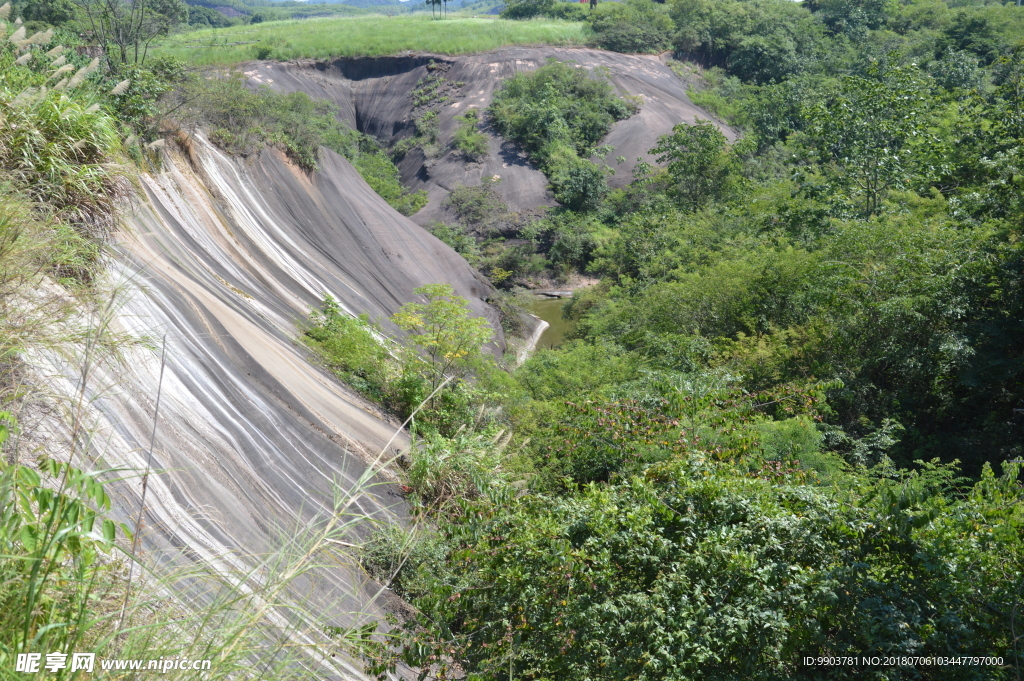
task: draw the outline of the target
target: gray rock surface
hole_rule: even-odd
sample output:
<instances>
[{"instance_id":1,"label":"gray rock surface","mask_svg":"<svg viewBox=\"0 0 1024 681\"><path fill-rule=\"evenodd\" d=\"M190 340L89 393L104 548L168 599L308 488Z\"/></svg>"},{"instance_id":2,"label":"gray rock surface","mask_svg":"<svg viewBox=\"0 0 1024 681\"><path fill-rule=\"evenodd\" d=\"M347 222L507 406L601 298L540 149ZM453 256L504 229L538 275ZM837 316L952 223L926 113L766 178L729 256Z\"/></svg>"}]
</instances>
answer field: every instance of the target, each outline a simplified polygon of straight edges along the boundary
<instances>
[{"instance_id":1,"label":"gray rock surface","mask_svg":"<svg viewBox=\"0 0 1024 681\"><path fill-rule=\"evenodd\" d=\"M389 326L385 318L414 297L413 288L426 283L447 282L470 301L474 311L495 320L484 299L491 290L459 255L382 201L343 158L326 151L319 172L308 175L272 149L241 162L228 158L199 136L165 153L162 171L141 177L143 194L134 208L130 228L120 236L110 268L121 289L113 326L130 335L150 340L151 349L131 349L123 363L97 365L88 381L88 420L98 434L92 449L100 465L129 470L128 481L110 486L116 517L133 526L140 499L140 483L154 422L158 387L161 393L153 466L160 472L150 477L142 539L149 560L170 565L197 562L214 570L237 571L330 510L335 485L349 490L381 453L390 458L410 445L396 424L309 361L309 353L295 341L296 327L327 292L353 313L365 313ZM312 598L340 627L381 619L378 587L352 566L317 572L317 589L296 596ZM402 521L407 511L390 474L386 470L372 477L379 484L358 498L351 510L382 520ZM50 360L49 381L68 396L77 393L77 366ZM357 664L337 659L322 678L363 678ZM160 348L166 336L166 362L161 383ZM369 530L365 524L352 540Z\"/></svg>"},{"instance_id":2,"label":"gray rock surface","mask_svg":"<svg viewBox=\"0 0 1024 681\"><path fill-rule=\"evenodd\" d=\"M478 185L483 177L500 176L499 192L514 211L552 203L545 176L489 128L489 154L481 163L467 163L457 151L448 150L457 124L454 117L470 108L487 109L503 80L521 72L534 70L550 59L576 63L587 69L605 69L619 94L641 96L643 103L639 114L615 124L604 142L614 147L604 161L616 171L610 182L614 187L627 185L638 157L652 163L654 159L646 152L655 145L658 137L680 122L693 123L696 119L715 120L689 100L683 82L657 56L621 54L583 48L513 47L475 55L452 57L421 55L337 60L332 62L299 61L286 63L254 62L244 68L252 83L290 92L303 91L315 98L333 100L345 122L389 145L414 134L414 120L419 113L410 94L427 74L430 61L446 64L445 79L463 83L440 108L441 147L446 150L439 158L428 159L418 150L405 156L399 165L405 185L427 191L431 201L412 218L421 225L442 217L441 203L448 192L460 185ZM737 134L725 125L719 125L731 140ZM620 165L614 161L619 155L627 159Z\"/></svg>"}]
</instances>

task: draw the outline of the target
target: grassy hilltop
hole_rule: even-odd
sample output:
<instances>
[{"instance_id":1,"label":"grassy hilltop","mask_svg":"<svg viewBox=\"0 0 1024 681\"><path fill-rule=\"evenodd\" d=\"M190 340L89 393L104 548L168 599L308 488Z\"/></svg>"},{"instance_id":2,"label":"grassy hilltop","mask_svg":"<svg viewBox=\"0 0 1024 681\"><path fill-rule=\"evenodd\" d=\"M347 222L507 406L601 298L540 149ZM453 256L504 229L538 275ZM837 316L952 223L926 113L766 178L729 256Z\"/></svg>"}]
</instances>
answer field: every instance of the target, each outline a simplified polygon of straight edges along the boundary
<instances>
[{"instance_id":1,"label":"grassy hilltop","mask_svg":"<svg viewBox=\"0 0 1024 681\"><path fill-rule=\"evenodd\" d=\"M258 57L279 59L348 57L390 55L409 50L445 54L463 54L490 50L509 45L549 44L554 45L575 45L584 43L584 23L545 19L523 22L498 21L493 19L460 17L437 21L426 15L396 16L366 16L273 22L220 29L206 29L176 35L165 40L153 50L155 56L174 56L200 66L229 66Z\"/></svg>"}]
</instances>

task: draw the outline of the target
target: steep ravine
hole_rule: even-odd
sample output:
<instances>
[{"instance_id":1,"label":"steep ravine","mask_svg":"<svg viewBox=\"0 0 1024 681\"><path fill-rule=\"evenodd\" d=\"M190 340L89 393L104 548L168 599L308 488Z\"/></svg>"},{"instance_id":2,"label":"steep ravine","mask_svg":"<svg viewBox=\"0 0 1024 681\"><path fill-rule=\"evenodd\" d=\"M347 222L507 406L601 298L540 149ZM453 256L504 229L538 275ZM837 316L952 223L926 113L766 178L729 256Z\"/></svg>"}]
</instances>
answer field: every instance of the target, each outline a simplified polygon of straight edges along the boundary
<instances>
[{"instance_id":1,"label":"steep ravine","mask_svg":"<svg viewBox=\"0 0 1024 681\"><path fill-rule=\"evenodd\" d=\"M161 390L153 466L162 472L150 478L143 535L143 551L158 562L200 561L228 571L265 552L330 506L333 480L350 487L395 434L396 426L309 361L306 351L294 341L297 323L329 292L347 309L383 321L413 296L412 289L425 283L447 282L470 301L475 312L497 319L484 300L491 289L453 250L392 209L370 189L344 158L324 151L319 172L306 174L273 149L241 162L227 157L197 134L166 151L161 171L141 178L142 192L109 266L121 292L113 326L150 340L154 348L132 350L121 365L101 364L88 376L89 422L96 435L92 450L100 465L142 471L153 430L156 394ZM316 596L330 609L338 627L381 615L365 577L341 567L323 575ZM360 497L356 507L368 516L402 517L406 508L390 484ZM142 484L137 477L111 487L117 519L133 523ZM52 363L53 380L67 396L75 393L79 366ZM385 454L389 457L409 444L401 433ZM166 363L160 387L160 349L166 336ZM347 665L350 678L363 678L355 665Z\"/></svg>"},{"instance_id":2,"label":"steep ravine","mask_svg":"<svg viewBox=\"0 0 1024 681\"><path fill-rule=\"evenodd\" d=\"M409 154L401 167L405 183L428 190L431 203L411 219L401 216L373 192L344 158L323 150L318 172L306 173L273 148L243 160L229 158L198 134L168 142L160 171L140 176L138 197L108 265L119 292L112 327L148 341L149 347L130 350L120 363L92 363L85 391L94 465L130 470L128 480L110 485L116 519L133 525L154 424L153 468L160 472L149 479L141 546L149 561L171 565L201 564L226 572L245 568L304 525L328 512L335 482L348 489L381 453L389 458L410 445L398 426L316 366L295 338L298 325L328 292L353 314L365 313L396 334L388 319L424 283L448 283L495 327L498 351L505 345L495 310L486 302L493 289L460 256L416 224L430 222L450 188L501 174L501 191L514 210L549 203L545 178L492 134L490 156L481 163L467 163L450 151L434 160ZM606 141L631 161L619 168L617 178L627 179L632 163L677 122L706 116L687 100L681 84L658 59L579 50L518 48L454 60L445 74L464 94L441 109L441 140L451 139L455 115L471 106L485 108L502 77L541 65L546 58L572 59L589 67L606 66L620 92L644 96L641 113L616 125ZM409 134L413 111L409 94L426 72L429 56L328 64L254 65L253 79L335 100L351 123L389 143ZM315 599L339 627L382 617L374 586L356 569L341 567L318 573ZM407 511L393 485L383 483L360 497L353 508L370 517L402 519ZM77 394L81 363L37 358L49 384L69 398ZM357 664L341 661L323 670L323 678L364 678ZM166 343L166 362L161 373L160 355Z\"/></svg>"},{"instance_id":3,"label":"steep ravine","mask_svg":"<svg viewBox=\"0 0 1024 681\"><path fill-rule=\"evenodd\" d=\"M414 134L416 118L427 108L437 108L442 152L437 158L428 158L417 148L399 162L403 184L428 191L429 203L412 218L423 226L442 217L441 203L450 191L460 185L477 186L484 177L500 176L498 191L513 211L554 204L547 189L548 180L509 144L485 126L489 139L489 155L479 163L469 163L449 146L458 123L453 118L471 108L486 110L503 80L521 72L536 70L550 59L578 64L581 68L604 70L619 93L641 98L641 112L615 124L603 142L614 149L603 159L616 173L609 179L612 186L625 186L639 157L651 163L654 159L647 153L676 123L715 118L689 101L685 85L658 56L620 54L585 48L513 47L475 55L456 56L422 55L349 59L331 61L255 62L244 67L251 83L287 92L301 91L316 99L327 99L336 104L343 121L389 146ZM441 74L450 85L444 91L449 100L416 107L413 95L418 83L432 74ZM735 139L736 133L725 125L719 125L728 138ZM442 66L431 70L431 61Z\"/></svg>"}]
</instances>

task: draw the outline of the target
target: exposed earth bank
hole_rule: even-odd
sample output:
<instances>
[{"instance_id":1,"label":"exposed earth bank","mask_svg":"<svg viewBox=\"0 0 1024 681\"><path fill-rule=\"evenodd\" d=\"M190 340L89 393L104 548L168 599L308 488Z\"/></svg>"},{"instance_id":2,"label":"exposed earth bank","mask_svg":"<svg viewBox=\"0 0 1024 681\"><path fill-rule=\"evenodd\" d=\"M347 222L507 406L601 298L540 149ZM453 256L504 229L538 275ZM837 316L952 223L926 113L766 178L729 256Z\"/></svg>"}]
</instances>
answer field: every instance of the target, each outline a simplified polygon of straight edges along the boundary
<instances>
[{"instance_id":1,"label":"exposed earth bank","mask_svg":"<svg viewBox=\"0 0 1024 681\"><path fill-rule=\"evenodd\" d=\"M516 47L475 55L451 57L425 54L374 58L340 59L332 61L254 62L243 67L252 84L269 86L284 92L301 91L316 99L326 99L335 103L343 120L389 147L416 134L416 119L429 109L437 109L440 132L437 156L431 159L419 148L413 149L398 163L404 185L428 191L429 203L412 218L423 226L442 217L441 203L451 190L461 185L476 186L485 177L500 176L498 190L513 212L553 204L544 175L486 125L481 128L488 136L488 156L480 162L468 162L451 144L458 123L454 117L472 108L486 110L504 79L542 66L550 59L575 63L586 69L604 69L618 93L642 98L641 112L615 124L603 142L613 148L603 160L616 171L609 183L616 187L628 184L638 158L653 162L647 151L676 124L715 119L690 101L684 84L658 56L619 54L584 48ZM424 86L428 78L440 76L445 82L431 95ZM718 124L730 140L737 134L725 125Z\"/></svg>"}]
</instances>

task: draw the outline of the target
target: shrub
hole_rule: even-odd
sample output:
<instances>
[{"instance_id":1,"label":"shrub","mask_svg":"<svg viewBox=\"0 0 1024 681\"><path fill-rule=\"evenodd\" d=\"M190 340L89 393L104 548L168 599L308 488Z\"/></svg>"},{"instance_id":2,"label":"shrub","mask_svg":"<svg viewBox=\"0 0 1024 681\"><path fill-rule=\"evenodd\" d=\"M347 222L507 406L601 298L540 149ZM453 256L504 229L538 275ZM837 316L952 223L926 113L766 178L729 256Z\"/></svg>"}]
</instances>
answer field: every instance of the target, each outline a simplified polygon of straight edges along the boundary
<instances>
[{"instance_id":1,"label":"shrub","mask_svg":"<svg viewBox=\"0 0 1024 681\"><path fill-rule=\"evenodd\" d=\"M304 333L305 341L318 351L327 364L338 376L361 392L385 402L390 369L388 352L378 339L378 334L369 323L368 318L348 316L331 296L326 295L321 310L313 310L310 315L311 326Z\"/></svg>"},{"instance_id":2,"label":"shrub","mask_svg":"<svg viewBox=\"0 0 1024 681\"><path fill-rule=\"evenodd\" d=\"M399 212L407 216L415 213L427 203L428 198L426 192L422 190L411 192L401 184L399 171L387 155L382 152L362 153L355 160L354 165L373 190Z\"/></svg>"},{"instance_id":3,"label":"shrub","mask_svg":"<svg viewBox=\"0 0 1024 681\"><path fill-rule=\"evenodd\" d=\"M584 159L592 153L596 144L605 136L614 122L627 118L638 110L636 102L616 96L606 78L596 78L565 63L552 61L535 72L516 76L508 80L494 98L490 111L495 126L502 135L518 144L548 176L556 199L577 210L591 210L597 207L607 192L604 170Z\"/></svg>"},{"instance_id":4,"label":"shrub","mask_svg":"<svg viewBox=\"0 0 1024 681\"><path fill-rule=\"evenodd\" d=\"M382 584L387 585L404 600L409 601L427 594L428 583L420 572L421 567L436 571L442 565L449 548L437 534L407 530L398 525L388 525L374 532L360 550L360 563L370 576Z\"/></svg>"},{"instance_id":5,"label":"shrub","mask_svg":"<svg viewBox=\"0 0 1024 681\"><path fill-rule=\"evenodd\" d=\"M521 74L506 81L493 100L490 112L497 130L524 149L542 167L551 153L552 145L566 145L582 156L587 156L615 122L629 117L637 111L636 104L616 96L610 83L600 74L590 74L567 63L552 61L532 73Z\"/></svg>"},{"instance_id":6,"label":"shrub","mask_svg":"<svg viewBox=\"0 0 1024 681\"><path fill-rule=\"evenodd\" d=\"M658 145L650 152L658 155L658 162L667 164L667 172L674 185L670 193L688 210L697 210L710 202L721 198L726 191L731 179L734 162L727 139L716 126L706 121L697 120L693 125L682 123L674 126L671 134L660 136Z\"/></svg>"},{"instance_id":7,"label":"shrub","mask_svg":"<svg viewBox=\"0 0 1024 681\"><path fill-rule=\"evenodd\" d=\"M220 28L233 25L235 22L218 11L214 9L202 6L194 5L188 6L187 21L189 26L199 28Z\"/></svg>"},{"instance_id":8,"label":"shrub","mask_svg":"<svg viewBox=\"0 0 1024 681\"><path fill-rule=\"evenodd\" d=\"M374 141L337 121L333 103L313 99L301 92L282 94L263 88L253 91L246 86L243 74L234 73L226 77L192 80L177 88L175 95L183 106L190 107L187 115L212 127L209 139L229 152L243 155L257 152L265 143L279 144L302 168L315 171L320 147L326 147L347 158L372 188L394 208L405 215L412 215L428 201L425 192L410 192L401 185L399 172L391 160Z\"/></svg>"},{"instance_id":9,"label":"shrub","mask_svg":"<svg viewBox=\"0 0 1024 681\"><path fill-rule=\"evenodd\" d=\"M478 498L487 488L504 480L506 473L503 466L503 451L511 439L511 434L500 431L489 435L461 430L449 439L432 433L410 451L406 476L407 482L422 504L437 509L442 509L462 499Z\"/></svg>"},{"instance_id":10,"label":"shrub","mask_svg":"<svg viewBox=\"0 0 1024 681\"><path fill-rule=\"evenodd\" d=\"M130 185L125 175L112 164L113 156L122 147L115 120L98 106L92 106L88 97L70 96L59 90L33 87L33 74L27 69L13 68L0 83L0 165L34 199L51 207L59 219L78 226L94 236L104 235L113 227L117 204L129 194Z\"/></svg>"},{"instance_id":11,"label":"shrub","mask_svg":"<svg viewBox=\"0 0 1024 681\"><path fill-rule=\"evenodd\" d=\"M471 418L476 405L476 390L466 382L471 372L488 366L481 347L492 339L493 332L486 319L471 316L466 300L456 295L449 285L433 284L414 289L413 294L427 298L425 303L406 303L390 320L409 334L407 343L390 349L380 330L372 326L366 318L350 317L332 297L326 295L321 309L310 311L310 325L303 333L303 339L339 378L404 419L420 409L415 421L419 429L451 436Z\"/></svg>"},{"instance_id":12,"label":"shrub","mask_svg":"<svg viewBox=\"0 0 1024 681\"><path fill-rule=\"evenodd\" d=\"M457 116L456 120L459 124L454 136L454 145L468 160L479 161L486 157L488 144L487 136L478 130L479 114L476 109L470 109L462 116Z\"/></svg>"},{"instance_id":13,"label":"shrub","mask_svg":"<svg viewBox=\"0 0 1024 681\"><path fill-rule=\"evenodd\" d=\"M587 17L589 13L589 6L577 2L568 1L564 2L556 2L547 12L547 16L568 21L584 21Z\"/></svg>"},{"instance_id":14,"label":"shrub","mask_svg":"<svg viewBox=\"0 0 1024 681\"><path fill-rule=\"evenodd\" d=\"M475 187L465 186L460 186L451 191L444 201L443 206L451 210L463 225L478 232L484 231L489 224L508 211L508 207L498 194L495 187L500 180L492 178L484 178L481 185Z\"/></svg>"},{"instance_id":15,"label":"shrub","mask_svg":"<svg viewBox=\"0 0 1024 681\"><path fill-rule=\"evenodd\" d=\"M625 0L621 2L601 3L589 18L594 34L592 44L603 49L626 53L639 53L660 52L670 48L674 25L663 6L659 5L650 0Z\"/></svg>"},{"instance_id":16,"label":"shrub","mask_svg":"<svg viewBox=\"0 0 1024 681\"><path fill-rule=\"evenodd\" d=\"M922 472L863 478L852 491L799 485L790 476L754 476L697 458L672 460L611 484L587 486L572 498L535 494L495 503L469 503L460 519L440 525L444 541L457 548L447 556L455 574L437 574L426 597L418 599L407 637L377 663L383 668L402 662L438 665L438 676L456 673L472 678L530 677L565 680L672 678L676 679L815 678L794 672L793 655L1002 655L1013 665L1019 660L1011 631L1019 582L1023 546L1018 532L999 529L1020 521L1019 464L1009 464L999 479L989 470L967 495L949 492L951 472L926 465ZM860 679L864 671L852 668L831 678ZM998 672L976 677L999 678Z\"/></svg>"},{"instance_id":17,"label":"shrub","mask_svg":"<svg viewBox=\"0 0 1024 681\"><path fill-rule=\"evenodd\" d=\"M552 188L555 199L571 210L582 211L589 211L597 208L609 191L606 180L607 169L588 160L575 158L554 166L549 173Z\"/></svg>"},{"instance_id":18,"label":"shrub","mask_svg":"<svg viewBox=\"0 0 1024 681\"><path fill-rule=\"evenodd\" d=\"M543 16L550 16L552 11L557 5L557 0L509 0L500 13L501 18L506 19L528 19Z\"/></svg>"},{"instance_id":19,"label":"shrub","mask_svg":"<svg viewBox=\"0 0 1024 681\"><path fill-rule=\"evenodd\" d=\"M428 231L449 246L467 260L474 268L478 265L480 254L478 245L474 237L463 232L460 228L437 222L427 227Z\"/></svg>"}]
</instances>

